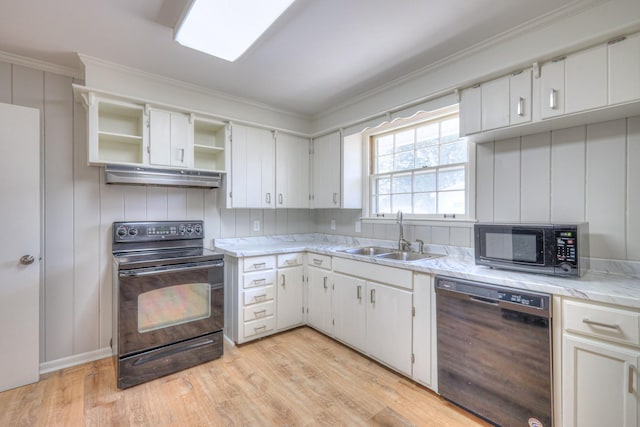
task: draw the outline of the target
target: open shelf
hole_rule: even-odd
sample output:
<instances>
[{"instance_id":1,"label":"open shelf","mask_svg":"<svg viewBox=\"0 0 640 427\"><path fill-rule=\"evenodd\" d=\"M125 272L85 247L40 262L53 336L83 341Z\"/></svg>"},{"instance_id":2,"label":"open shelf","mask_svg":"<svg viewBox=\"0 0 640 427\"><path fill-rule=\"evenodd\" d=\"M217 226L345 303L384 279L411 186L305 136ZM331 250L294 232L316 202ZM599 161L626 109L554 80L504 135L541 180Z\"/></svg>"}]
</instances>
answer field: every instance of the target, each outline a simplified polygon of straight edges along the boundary
<instances>
[{"instance_id":1,"label":"open shelf","mask_svg":"<svg viewBox=\"0 0 640 427\"><path fill-rule=\"evenodd\" d=\"M225 171L225 155L226 127L224 123L198 119L194 119L194 168L199 169L218 171Z\"/></svg>"}]
</instances>

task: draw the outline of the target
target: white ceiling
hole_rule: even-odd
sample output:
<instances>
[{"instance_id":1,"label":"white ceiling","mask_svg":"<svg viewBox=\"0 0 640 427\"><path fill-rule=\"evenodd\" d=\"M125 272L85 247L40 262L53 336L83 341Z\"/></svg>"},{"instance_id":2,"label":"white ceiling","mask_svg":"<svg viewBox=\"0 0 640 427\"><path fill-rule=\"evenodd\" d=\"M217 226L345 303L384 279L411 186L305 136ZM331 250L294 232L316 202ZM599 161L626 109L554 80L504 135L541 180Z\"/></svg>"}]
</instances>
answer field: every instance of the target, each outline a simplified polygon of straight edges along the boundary
<instances>
[{"instance_id":1,"label":"white ceiling","mask_svg":"<svg viewBox=\"0 0 640 427\"><path fill-rule=\"evenodd\" d=\"M308 115L318 114L389 82L510 29L565 8L593 2L582 0L297 0L262 38L235 62L230 63L181 46L173 40L173 25L187 0L2 0L0 4L0 50L73 68L81 67L76 52L260 102L281 109Z\"/></svg>"}]
</instances>

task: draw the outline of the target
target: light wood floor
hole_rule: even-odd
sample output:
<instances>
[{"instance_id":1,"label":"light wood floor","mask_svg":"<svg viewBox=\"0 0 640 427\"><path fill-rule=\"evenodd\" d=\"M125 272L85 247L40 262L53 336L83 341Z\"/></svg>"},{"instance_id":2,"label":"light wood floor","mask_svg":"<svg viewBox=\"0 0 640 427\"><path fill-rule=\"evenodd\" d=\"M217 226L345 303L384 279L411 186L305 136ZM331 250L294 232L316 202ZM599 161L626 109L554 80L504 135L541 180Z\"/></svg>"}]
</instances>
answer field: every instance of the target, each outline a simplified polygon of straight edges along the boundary
<instances>
[{"instance_id":1,"label":"light wood floor","mask_svg":"<svg viewBox=\"0 0 640 427\"><path fill-rule=\"evenodd\" d=\"M0 426L267 426L276 425L299 426L323 425L446 426L486 426L486 424L443 400L439 396L309 328L304 327L238 347L226 347L223 358L123 391L116 389L112 359L105 359L44 375L39 383L0 393Z\"/></svg>"}]
</instances>

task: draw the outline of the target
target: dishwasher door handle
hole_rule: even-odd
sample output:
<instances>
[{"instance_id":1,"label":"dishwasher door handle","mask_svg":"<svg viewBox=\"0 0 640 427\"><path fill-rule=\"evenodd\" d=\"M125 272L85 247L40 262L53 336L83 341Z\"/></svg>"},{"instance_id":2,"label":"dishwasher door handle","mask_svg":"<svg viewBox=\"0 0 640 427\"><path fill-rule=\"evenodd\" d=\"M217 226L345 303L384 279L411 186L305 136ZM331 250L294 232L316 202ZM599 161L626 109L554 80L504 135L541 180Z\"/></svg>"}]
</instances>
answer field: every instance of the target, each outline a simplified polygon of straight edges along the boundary
<instances>
[{"instance_id":1,"label":"dishwasher door handle","mask_svg":"<svg viewBox=\"0 0 640 427\"><path fill-rule=\"evenodd\" d=\"M499 301L488 300L472 296L469 296L469 300L479 303L492 306L499 306Z\"/></svg>"}]
</instances>

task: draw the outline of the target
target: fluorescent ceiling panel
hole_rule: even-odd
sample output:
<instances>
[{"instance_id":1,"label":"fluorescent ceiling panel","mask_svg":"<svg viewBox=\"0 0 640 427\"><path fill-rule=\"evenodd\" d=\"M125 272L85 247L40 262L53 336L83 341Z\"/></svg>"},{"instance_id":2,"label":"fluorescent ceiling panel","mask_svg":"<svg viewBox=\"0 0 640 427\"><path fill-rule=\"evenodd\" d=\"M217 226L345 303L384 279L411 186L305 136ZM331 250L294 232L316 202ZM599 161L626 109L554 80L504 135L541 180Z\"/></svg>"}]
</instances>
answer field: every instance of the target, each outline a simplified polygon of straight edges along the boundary
<instances>
[{"instance_id":1,"label":"fluorescent ceiling panel","mask_svg":"<svg viewBox=\"0 0 640 427\"><path fill-rule=\"evenodd\" d=\"M229 61L234 61L246 51L295 0L194 0L185 16L176 31L175 38L180 44Z\"/></svg>"}]
</instances>

